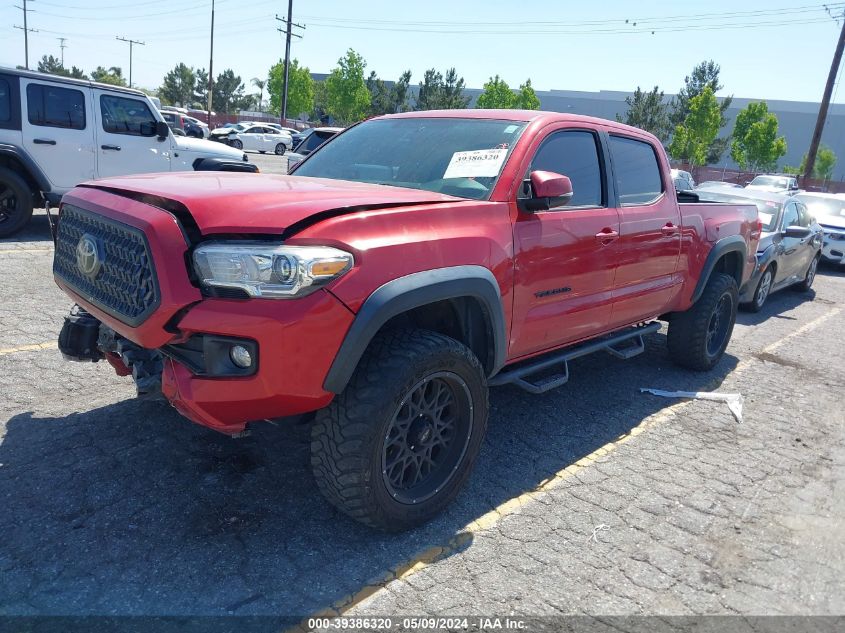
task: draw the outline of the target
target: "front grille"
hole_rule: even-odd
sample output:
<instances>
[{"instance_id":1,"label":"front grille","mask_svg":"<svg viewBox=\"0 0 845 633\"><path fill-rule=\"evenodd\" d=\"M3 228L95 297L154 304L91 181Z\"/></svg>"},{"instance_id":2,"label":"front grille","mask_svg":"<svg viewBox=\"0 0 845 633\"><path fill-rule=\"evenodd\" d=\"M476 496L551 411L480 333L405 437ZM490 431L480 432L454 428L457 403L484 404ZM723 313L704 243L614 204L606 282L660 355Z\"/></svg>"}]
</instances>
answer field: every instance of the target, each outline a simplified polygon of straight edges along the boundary
<instances>
[{"instance_id":1,"label":"front grille","mask_svg":"<svg viewBox=\"0 0 845 633\"><path fill-rule=\"evenodd\" d=\"M128 325L137 326L150 316L160 302L159 289L147 239L141 230L70 205L65 205L62 210L58 227L53 271L55 275L87 301ZM80 264L77 249L88 245L88 259ZM89 268L86 275L81 265Z\"/></svg>"}]
</instances>

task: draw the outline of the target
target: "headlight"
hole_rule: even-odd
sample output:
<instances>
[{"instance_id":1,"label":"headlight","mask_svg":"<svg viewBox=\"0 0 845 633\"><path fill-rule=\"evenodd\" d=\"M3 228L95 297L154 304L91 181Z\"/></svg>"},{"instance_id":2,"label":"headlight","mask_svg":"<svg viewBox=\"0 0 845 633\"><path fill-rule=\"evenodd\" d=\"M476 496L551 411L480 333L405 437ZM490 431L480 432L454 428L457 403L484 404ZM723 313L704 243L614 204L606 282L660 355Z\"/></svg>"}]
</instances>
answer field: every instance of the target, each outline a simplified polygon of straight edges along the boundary
<instances>
[{"instance_id":1,"label":"headlight","mask_svg":"<svg viewBox=\"0 0 845 633\"><path fill-rule=\"evenodd\" d=\"M194 252L193 257L196 272L203 286L208 287L242 289L252 297L283 298L307 295L350 270L354 263L353 255L341 250L324 246L290 246L268 243L237 243L216 242L200 245Z\"/></svg>"}]
</instances>

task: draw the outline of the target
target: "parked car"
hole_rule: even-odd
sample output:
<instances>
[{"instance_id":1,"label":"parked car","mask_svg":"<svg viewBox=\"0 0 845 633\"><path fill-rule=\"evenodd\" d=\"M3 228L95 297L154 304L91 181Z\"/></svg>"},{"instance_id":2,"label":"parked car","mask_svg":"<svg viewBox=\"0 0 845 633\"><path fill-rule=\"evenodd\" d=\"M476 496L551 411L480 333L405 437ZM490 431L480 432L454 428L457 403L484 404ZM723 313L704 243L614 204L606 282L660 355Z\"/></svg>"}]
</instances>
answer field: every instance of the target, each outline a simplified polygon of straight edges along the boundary
<instances>
[{"instance_id":1,"label":"parked car","mask_svg":"<svg viewBox=\"0 0 845 633\"><path fill-rule=\"evenodd\" d=\"M278 155L282 155L292 147L292 140L290 134L265 125L250 125L241 130L229 132L228 141L229 145L239 150L251 150L263 153L271 151Z\"/></svg>"},{"instance_id":2,"label":"parked car","mask_svg":"<svg viewBox=\"0 0 845 633\"><path fill-rule=\"evenodd\" d=\"M798 197L757 189L742 189L726 188L722 190L697 191L700 199L712 202L752 203L757 206L763 226L757 253L757 264L753 274L740 293L740 303L747 309L754 312L760 311L771 293L790 286L795 286L807 292L812 286L821 254L823 235L822 227L814 220L805 203Z\"/></svg>"},{"instance_id":3,"label":"parked car","mask_svg":"<svg viewBox=\"0 0 845 633\"><path fill-rule=\"evenodd\" d=\"M295 150L305 137L312 133L314 128L306 128L296 133L292 134L292 139L294 144L293 149Z\"/></svg>"},{"instance_id":4,"label":"parked car","mask_svg":"<svg viewBox=\"0 0 845 633\"><path fill-rule=\"evenodd\" d=\"M210 131L209 136L209 140L220 142L228 144L229 140L229 135L234 131L239 132L247 128L247 124L241 123L227 123Z\"/></svg>"},{"instance_id":5,"label":"parked car","mask_svg":"<svg viewBox=\"0 0 845 633\"><path fill-rule=\"evenodd\" d=\"M696 190L701 189L718 189L727 187L730 188L742 188L742 186L738 184L729 182L721 181L706 181L696 185L695 188Z\"/></svg>"},{"instance_id":6,"label":"parked car","mask_svg":"<svg viewBox=\"0 0 845 633\"><path fill-rule=\"evenodd\" d=\"M797 195L797 199L806 204L810 213L820 225L824 234L822 251L821 256L823 261L834 264L845 265L845 198L840 194L832 194L809 192L804 192Z\"/></svg>"},{"instance_id":7,"label":"parked car","mask_svg":"<svg viewBox=\"0 0 845 633\"><path fill-rule=\"evenodd\" d=\"M58 204L63 194L84 181L128 174L170 171L190 171L214 167L244 169L245 153L201 140L174 136L159 112L144 93L131 89L21 70L0 68L0 217L0 237L8 236L23 228L33 213L33 205Z\"/></svg>"},{"instance_id":8,"label":"parked car","mask_svg":"<svg viewBox=\"0 0 845 633\"><path fill-rule=\"evenodd\" d=\"M783 175L758 175L749 182L746 188L775 192L797 192L798 189L797 178L793 176Z\"/></svg>"},{"instance_id":9,"label":"parked car","mask_svg":"<svg viewBox=\"0 0 845 633\"><path fill-rule=\"evenodd\" d=\"M292 137L300 132L300 131L294 128L285 127L280 124L276 123L261 123L267 126L272 127L277 130L289 133Z\"/></svg>"},{"instance_id":10,"label":"parked car","mask_svg":"<svg viewBox=\"0 0 845 633\"><path fill-rule=\"evenodd\" d=\"M296 176L124 177L76 189L62 201L53 271L57 284L80 306L63 325L59 347L65 358L94 361L104 358L122 375L133 374L142 393L156 388L189 419L226 433L240 433L250 421L314 412L311 462L319 489L342 511L369 525L393 531L410 528L436 516L458 494L479 454L488 418L488 385L512 384L538 394L567 383L569 360L600 349L626 359L645 350L643 336L659 329L657 318L667 319L669 356L680 366L707 371L720 361L733 331L739 290L754 269L760 226L755 205L678 203L660 140L644 131L615 122L554 112L479 110L404 113L368 120L334 137L299 165ZM148 254L130 279L113 273L120 264L102 256L120 239L123 252Z\"/></svg>"},{"instance_id":11,"label":"parked car","mask_svg":"<svg viewBox=\"0 0 845 633\"><path fill-rule=\"evenodd\" d=\"M675 187L677 191L688 191L694 189L696 185L692 175L689 172L677 169L672 169L670 173Z\"/></svg>"},{"instance_id":12,"label":"parked car","mask_svg":"<svg viewBox=\"0 0 845 633\"><path fill-rule=\"evenodd\" d=\"M209 138L210 132L207 124L191 116L185 115L183 117L186 135L198 138Z\"/></svg>"},{"instance_id":13,"label":"parked car","mask_svg":"<svg viewBox=\"0 0 845 633\"><path fill-rule=\"evenodd\" d=\"M295 146L295 151L288 155L288 169L289 173L301 161L324 143L339 133L343 131L343 128L335 127L324 127L320 128L312 128L308 130L308 133L299 144Z\"/></svg>"}]
</instances>

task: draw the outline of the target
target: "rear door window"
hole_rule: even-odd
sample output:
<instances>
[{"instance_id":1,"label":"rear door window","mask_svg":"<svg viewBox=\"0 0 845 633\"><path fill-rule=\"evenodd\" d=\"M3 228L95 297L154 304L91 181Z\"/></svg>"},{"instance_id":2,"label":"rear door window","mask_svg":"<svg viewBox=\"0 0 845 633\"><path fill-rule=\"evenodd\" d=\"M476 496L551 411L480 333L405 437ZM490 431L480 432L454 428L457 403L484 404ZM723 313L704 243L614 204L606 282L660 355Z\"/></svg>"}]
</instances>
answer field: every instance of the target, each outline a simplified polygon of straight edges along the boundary
<instances>
[{"instance_id":1,"label":"rear door window","mask_svg":"<svg viewBox=\"0 0 845 633\"><path fill-rule=\"evenodd\" d=\"M0 123L7 123L11 122L12 116L12 106L11 87L8 81L0 77Z\"/></svg>"},{"instance_id":2,"label":"rear door window","mask_svg":"<svg viewBox=\"0 0 845 633\"><path fill-rule=\"evenodd\" d=\"M83 92L79 90L64 88L46 84L30 83L27 87L27 111L29 123L38 126L55 127L81 130L86 128L85 99Z\"/></svg>"},{"instance_id":3,"label":"rear door window","mask_svg":"<svg viewBox=\"0 0 845 633\"><path fill-rule=\"evenodd\" d=\"M643 205L654 202L663 194L663 186L660 167L654 148L650 143L626 137L610 135L610 147L619 200L622 206Z\"/></svg>"},{"instance_id":4,"label":"rear door window","mask_svg":"<svg viewBox=\"0 0 845 633\"><path fill-rule=\"evenodd\" d=\"M530 171L549 171L569 177L573 187L573 196L566 208L579 207L604 206L602 170L599 155L596 134L585 130L569 130L553 133L542 143L531 164ZM530 198L531 192L526 190L522 194Z\"/></svg>"},{"instance_id":5,"label":"rear door window","mask_svg":"<svg viewBox=\"0 0 845 633\"><path fill-rule=\"evenodd\" d=\"M112 95L101 95L100 102L103 130L109 133L139 136L143 136L141 128L142 124L148 125L156 120L147 104L140 100Z\"/></svg>"}]
</instances>

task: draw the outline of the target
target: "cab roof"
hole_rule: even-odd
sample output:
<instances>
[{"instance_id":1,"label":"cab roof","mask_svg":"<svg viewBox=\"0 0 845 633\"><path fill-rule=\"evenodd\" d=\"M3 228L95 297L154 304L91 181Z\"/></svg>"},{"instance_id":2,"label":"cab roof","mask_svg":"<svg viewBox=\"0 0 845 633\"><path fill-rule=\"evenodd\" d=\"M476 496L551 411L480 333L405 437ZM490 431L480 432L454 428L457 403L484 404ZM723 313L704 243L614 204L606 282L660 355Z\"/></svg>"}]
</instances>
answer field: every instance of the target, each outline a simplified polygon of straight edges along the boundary
<instances>
[{"instance_id":1,"label":"cab roof","mask_svg":"<svg viewBox=\"0 0 845 633\"><path fill-rule=\"evenodd\" d=\"M130 88L101 83L85 79L80 79L28 70L8 68L0 66L0 73L19 76L39 80L94 88L146 97L146 94L142 91Z\"/></svg>"}]
</instances>

